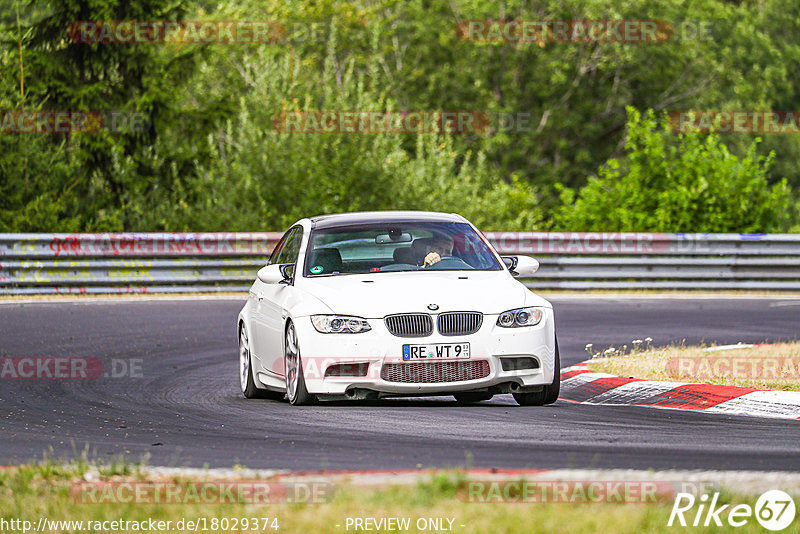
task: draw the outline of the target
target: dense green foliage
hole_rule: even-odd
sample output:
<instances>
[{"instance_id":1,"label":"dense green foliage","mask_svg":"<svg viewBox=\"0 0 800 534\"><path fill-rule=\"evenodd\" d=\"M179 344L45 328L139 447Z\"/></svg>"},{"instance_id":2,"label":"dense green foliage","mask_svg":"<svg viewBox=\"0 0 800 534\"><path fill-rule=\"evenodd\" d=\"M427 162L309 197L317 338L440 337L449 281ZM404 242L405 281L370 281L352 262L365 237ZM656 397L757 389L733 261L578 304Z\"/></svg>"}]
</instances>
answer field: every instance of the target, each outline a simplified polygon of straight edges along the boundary
<instances>
[{"instance_id":1,"label":"dense green foliage","mask_svg":"<svg viewBox=\"0 0 800 534\"><path fill-rule=\"evenodd\" d=\"M0 134L0 231L207 230L279 230L302 215L370 209L428 209L460 212L485 229L708 231L786 231L798 228L800 136L786 134L754 135L671 134L664 127L662 112L691 109L800 109L800 91L795 82L800 60L800 6L794 0L667 2L576 0L529 2L521 0L363 0L358 2L273 0L231 2L204 0L122 2L118 0L0 0L0 110L83 110L136 112L148 117L148 128L52 135ZM286 38L276 43L200 44L87 44L70 42L67 31L72 22L99 20L209 20L278 20L286 29ZM278 113L296 110L476 110L493 118L490 131L459 134L281 133L272 124ZM506 18L530 20L607 19L655 19L671 21L676 34L662 43L469 42L455 31L460 21ZM25 95L20 94L20 43L24 67Z\"/></svg>"},{"instance_id":2,"label":"dense green foliage","mask_svg":"<svg viewBox=\"0 0 800 534\"><path fill-rule=\"evenodd\" d=\"M652 111L643 118L634 108L630 108L624 160L610 159L596 177L592 177L574 201L572 191L564 190L564 203L556 217L558 226L576 231L636 231L643 228L661 232L757 232L764 228L779 228L789 209L789 195L785 180L771 187L767 185L766 176L774 155L767 157L756 155L758 141L752 143L745 157L737 158L719 141L718 136L693 133L673 135L665 123L662 130Z\"/></svg>"}]
</instances>

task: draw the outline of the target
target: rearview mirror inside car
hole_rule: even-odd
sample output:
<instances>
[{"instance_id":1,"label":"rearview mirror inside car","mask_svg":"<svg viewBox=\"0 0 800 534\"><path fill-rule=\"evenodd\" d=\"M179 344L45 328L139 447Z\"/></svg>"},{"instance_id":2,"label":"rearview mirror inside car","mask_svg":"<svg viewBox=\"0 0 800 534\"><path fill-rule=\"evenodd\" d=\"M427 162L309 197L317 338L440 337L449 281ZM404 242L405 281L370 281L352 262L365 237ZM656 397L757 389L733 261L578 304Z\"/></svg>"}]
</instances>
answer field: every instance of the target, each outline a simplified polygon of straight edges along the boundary
<instances>
[{"instance_id":1,"label":"rearview mirror inside car","mask_svg":"<svg viewBox=\"0 0 800 534\"><path fill-rule=\"evenodd\" d=\"M397 243L410 243L413 239L411 234L407 232L390 232L386 234L378 234L375 240L376 244Z\"/></svg>"}]
</instances>

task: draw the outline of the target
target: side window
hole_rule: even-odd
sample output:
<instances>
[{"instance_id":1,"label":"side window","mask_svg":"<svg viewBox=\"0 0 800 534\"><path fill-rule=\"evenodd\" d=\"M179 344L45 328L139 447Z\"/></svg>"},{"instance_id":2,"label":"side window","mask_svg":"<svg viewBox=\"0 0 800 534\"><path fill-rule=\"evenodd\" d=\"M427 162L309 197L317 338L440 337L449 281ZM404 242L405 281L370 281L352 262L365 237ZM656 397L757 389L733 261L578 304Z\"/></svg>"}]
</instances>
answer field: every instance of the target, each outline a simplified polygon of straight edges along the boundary
<instances>
[{"instance_id":1,"label":"side window","mask_svg":"<svg viewBox=\"0 0 800 534\"><path fill-rule=\"evenodd\" d=\"M273 253L269 264L289 264L296 263L298 258L302 239L302 227L297 226L289 230Z\"/></svg>"},{"instance_id":2,"label":"side window","mask_svg":"<svg viewBox=\"0 0 800 534\"><path fill-rule=\"evenodd\" d=\"M302 227L295 227L292 233L287 240L284 248L280 257L280 263L291 263L296 264L300 250L302 238Z\"/></svg>"},{"instance_id":3,"label":"side window","mask_svg":"<svg viewBox=\"0 0 800 534\"><path fill-rule=\"evenodd\" d=\"M267 264L267 265L278 263L277 259L279 258L291 233L294 232L294 229L290 229L283 235L274 249Z\"/></svg>"}]
</instances>

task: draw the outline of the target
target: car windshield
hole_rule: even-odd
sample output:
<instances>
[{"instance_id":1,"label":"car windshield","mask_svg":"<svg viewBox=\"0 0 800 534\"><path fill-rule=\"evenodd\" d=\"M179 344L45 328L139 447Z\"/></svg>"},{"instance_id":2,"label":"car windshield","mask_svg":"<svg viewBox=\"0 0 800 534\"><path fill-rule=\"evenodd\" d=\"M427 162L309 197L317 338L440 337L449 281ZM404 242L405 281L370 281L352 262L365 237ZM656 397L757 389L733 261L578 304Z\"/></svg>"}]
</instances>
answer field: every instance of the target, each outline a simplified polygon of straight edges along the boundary
<instances>
[{"instance_id":1,"label":"car windshield","mask_svg":"<svg viewBox=\"0 0 800 534\"><path fill-rule=\"evenodd\" d=\"M304 276L327 276L331 275L430 270L466 271L475 270L502 270L501 266L484 240L470 225L465 223L423 222L376 223L316 229L312 230L305 258Z\"/></svg>"}]
</instances>

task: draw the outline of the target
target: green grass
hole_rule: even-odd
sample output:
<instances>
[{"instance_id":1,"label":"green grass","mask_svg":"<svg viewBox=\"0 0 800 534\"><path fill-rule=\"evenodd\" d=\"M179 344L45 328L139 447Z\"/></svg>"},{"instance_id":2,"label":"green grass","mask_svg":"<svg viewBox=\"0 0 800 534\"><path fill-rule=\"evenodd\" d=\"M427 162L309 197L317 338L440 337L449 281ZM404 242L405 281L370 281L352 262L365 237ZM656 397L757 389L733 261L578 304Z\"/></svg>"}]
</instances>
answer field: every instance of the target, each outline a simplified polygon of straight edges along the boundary
<instances>
[{"instance_id":1,"label":"green grass","mask_svg":"<svg viewBox=\"0 0 800 534\"><path fill-rule=\"evenodd\" d=\"M419 518L452 518L454 533L500 533L545 532L578 534L585 533L647 533L684 531L701 532L720 532L719 528L670 528L666 526L673 502L638 504L537 503L491 504L467 502L466 479L462 472L452 471L423 476L416 484L369 487L341 484L336 487L331 500L321 504L222 504L218 505L172 504L90 504L76 503L69 487L100 471L100 481L110 482L131 481L166 481L187 484L192 480L186 477L155 477L146 474L136 466L122 462L99 466L81 461L66 465L49 462L0 470L0 517L25 519L36 523L41 515L53 520L103 521L120 519L138 521L151 519L169 521L221 518L270 518L266 529L259 527L248 532L274 532L272 518L277 518L280 533L357 532L353 528L345 529L347 518L362 517L402 517L411 519L410 532L417 532L416 523ZM741 497L729 492L721 492L723 502L755 504L756 496ZM746 526L734 531L744 533L765 531L753 520ZM797 523L782 532L800 532ZM81 533L98 531L84 528Z\"/></svg>"}]
</instances>

